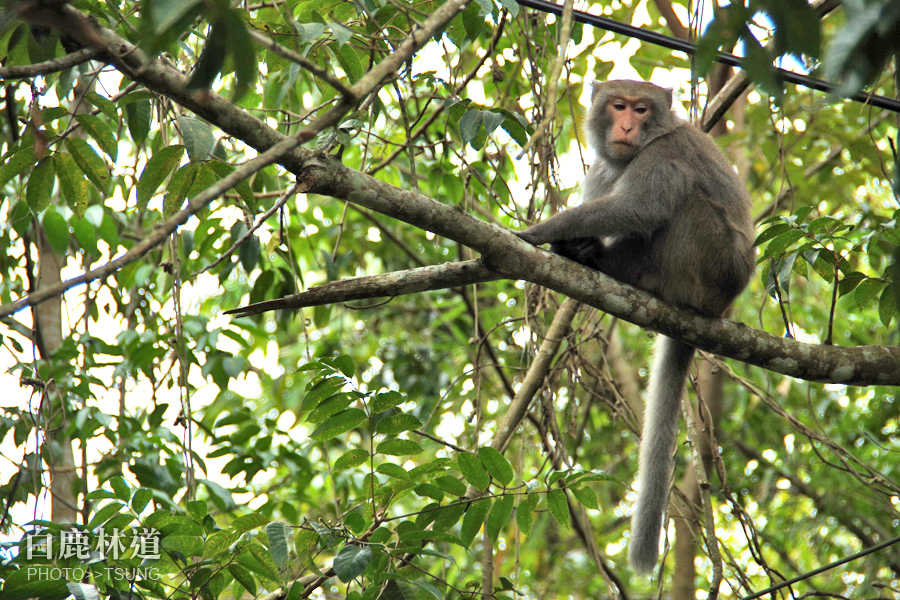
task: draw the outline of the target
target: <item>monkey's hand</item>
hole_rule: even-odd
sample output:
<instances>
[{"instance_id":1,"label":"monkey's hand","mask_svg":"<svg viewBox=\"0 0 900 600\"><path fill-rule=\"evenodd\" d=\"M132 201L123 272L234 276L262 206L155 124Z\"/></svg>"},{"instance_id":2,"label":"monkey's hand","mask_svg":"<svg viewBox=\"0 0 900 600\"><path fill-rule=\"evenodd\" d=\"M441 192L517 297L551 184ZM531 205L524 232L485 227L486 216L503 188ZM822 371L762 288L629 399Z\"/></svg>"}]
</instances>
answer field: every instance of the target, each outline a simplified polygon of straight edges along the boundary
<instances>
[{"instance_id":1,"label":"monkey's hand","mask_svg":"<svg viewBox=\"0 0 900 600\"><path fill-rule=\"evenodd\" d=\"M532 230L534 228L529 228L528 230L522 231L513 231L513 233L521 239L533 245L540 245L547 242L541 242L539 236L536 236Z\"/></svg>"}]
</instances>

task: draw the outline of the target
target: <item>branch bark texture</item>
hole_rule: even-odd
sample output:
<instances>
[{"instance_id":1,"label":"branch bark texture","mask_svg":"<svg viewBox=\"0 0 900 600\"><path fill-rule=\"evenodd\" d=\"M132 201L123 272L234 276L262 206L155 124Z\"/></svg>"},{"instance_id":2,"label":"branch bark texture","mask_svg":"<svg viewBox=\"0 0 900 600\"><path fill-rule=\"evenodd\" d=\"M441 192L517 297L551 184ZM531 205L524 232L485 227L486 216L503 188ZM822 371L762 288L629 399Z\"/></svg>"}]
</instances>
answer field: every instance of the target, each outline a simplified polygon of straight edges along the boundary
<instances>
[{"instance_id":1,"label":"branch bark texture","mask_svg":"<svg viewBox=\"0 0 900 600\"><path fill-rule=\"evenodd\" d=\"M622 284L602 274L524 243L510 232L476 218L457 207L446 205L412 191L400 189L309 151L294 147L308 137L312 125L294 139L287 138L229 101L209 91L184 91L185 76L167 63L151 58L109 29L98 29L96 35L85 41L112 56L113 64L126 76L166 96L261 152L283 143L266 161L274 159L297 176L303 190L340 199L381 213L463 244L482 254L499 276L537 283L640 326L677 338L704 350L805 380L853 385L900 385L900 348L875 346L851 347L817 346L786 339L725 320L701 317L670 307L648 294ZM443 5L404 41L395 53L381 62L351 88L357 99L372 91L466 5L466 0L454 0ZM49 289L40 298L33 294L0 308L0 318L77 285L108 276L118 268L143 256L143 245L93 271ZM343 114L345 99L314 124L323 129ZM212 189L191 201L190 214L224 190ZM191 216L182 211L164 223L162 229L173 230ZM74 21L82 22L86 17L68 5L65 13ZM458 279L438 287L460 285ZM422 291L421 285L410 290Z\"/></svg>"}]
</instances>

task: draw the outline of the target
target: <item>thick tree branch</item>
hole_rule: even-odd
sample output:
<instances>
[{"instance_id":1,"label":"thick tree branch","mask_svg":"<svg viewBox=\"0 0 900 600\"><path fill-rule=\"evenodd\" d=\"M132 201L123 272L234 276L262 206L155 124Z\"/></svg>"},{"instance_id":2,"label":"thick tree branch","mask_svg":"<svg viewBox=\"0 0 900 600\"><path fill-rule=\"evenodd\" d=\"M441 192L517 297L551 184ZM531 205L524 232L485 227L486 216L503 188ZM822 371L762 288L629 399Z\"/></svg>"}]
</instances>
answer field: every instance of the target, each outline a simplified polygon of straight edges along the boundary
<instances>
[{"instance_id":1,"label":"thick tree branch","mask_svg":"<svg viewBox=\"0 0 900 600\"><path fill-rule=\"evenodd\" d=\"M0 80L7 80L28 78L42 75L46 75L66 70L95 58L98 53L96 50L85 48L63 56L39 63L24 65L14 65L7 67L0 67Z\"/></svg>"},{"instance_id":2,"label":"thick tree branch","mask_svg":"<svg viewBox=\"0 0 900 600\"><path fill-rule=\"evenodd\" d=\"M262 153L193 199L186 208L160 224L153 233L124 254L95 269L0 307L0 317L10 315L29 306L33 306L76 286L107 277L122 267L139 259L162 242L191 216L232 187L265 166L277 161L292 172L301 173L305 160L314 154L296 147L323 130L336 124L355 102L376 90L381 81L393 73L472 0L451 0L442 6L409 34L396 51L382 61L357 82L338 104L293 137L286 137L224 98L208 90L187 91L187 77L169 64L152 58L113 31L95 26L85 14L68 5L56 6L35 5L19 12L31 22L54 27L66 32L84 45L102 53L122 74L185 107Z\"/></svg>"},{"instance_id":3,"label":"thick tree branch","mask_svg":"<svg viewBox=\"0 0 900 600\"><path fill-rule=\"evenodd\" d=\"M900 347L847 347L816 346L785 339L725 320L704 318L668 306L648 294L622 284L598 272L528 245L504 229L484 222L460 210L407 190L399 189L326 158L296 148L280 159L281 164L296 174L303 189L360 205L464 244L484 255L497 272L508 278L528 280L560 292L637 325L675 337L704 350L753 364L774 371L807 380L858 385L900 385ZM230 102L209 91L184 92L185 76L169 65L149 58L111 30L101 29L96 32L117 68L128 76L189 109L262 152L288 139ZM358 99L370 92L464 7L466 0L452 0L435 12L390 55L351 88ZM131 252L105 266L62 284L64 289L105 276L138 257ZM316 127L324 128L346 110L342 102L281 148L306 138ZM40 300L32 295L0 308L1 317ZM66 5L67 14L74 19L84 19L84 15ZM231 183L231 176L219 184Z\"/></svg>"},{"instance_id":4,"label":"thick tree branch","mask_svg":"<svg viewBox=\"0 0 900 600\"><path fill-rule=\"evenodd\" d=\"M432 290L450 288L502 279L501 275L485 266L482 260L478 259L459 263L450 263L370 276L350 278L321 285L300 293L277 299L259 302L245 307L228 310L224 314L233 314L239 317L259 314L270 310L295 309L313 306L347 302L355 300L398 296Z\"/></svg>"},{"instance_id":5,"label":"thick tree branch","mask_svg":"<svg viewBox=\"0 0 900 600\"><path fill-rule=\"evenodd\" d=\"M398 189L328 159L311 160L306 174L310 190L346 200L396 218L464 244L483 254L497 272L508 278L527 280L555 290L630 322L687 342L702 350L732 358L800 379L854 385L900 385L900 348L875 346L843 347L806 344L752 329L728 320L703 317L669 306L647 293L621 283L601 273L529 245L507 231L482 221L453 207L442 204L413 192ZM347 285L352 289L368 278L358 278ZM359 299L366 296L360 293L343 299ZM405 285L402 277L394 282L397 286ZM420 281L414 291L424 291Z\"/></svg>"}]
</instances>

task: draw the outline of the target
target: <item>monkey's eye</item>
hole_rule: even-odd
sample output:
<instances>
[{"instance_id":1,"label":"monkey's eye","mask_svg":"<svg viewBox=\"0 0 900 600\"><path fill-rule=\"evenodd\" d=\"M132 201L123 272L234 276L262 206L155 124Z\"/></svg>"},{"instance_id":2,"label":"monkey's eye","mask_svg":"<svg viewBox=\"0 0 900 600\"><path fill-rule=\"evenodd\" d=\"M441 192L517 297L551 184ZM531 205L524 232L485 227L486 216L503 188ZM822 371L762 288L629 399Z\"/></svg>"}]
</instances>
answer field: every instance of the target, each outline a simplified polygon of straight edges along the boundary
<instances>
[{"instance_id":1,"label":"monkey's eye","mask_svg":"<svg viewBox=\"0 0 900 600\"><path fill-rule=\"evenodd\" d=\"M634 110L637 114L641 114L641 115L645 114L649 111L649 107L641 105L637 105L639 106L635 106Z\"/></svg>"},{"instance_id":2,"label":"monkey's eye","mask_svg":"<svg viewBox=\"0 0 900 600\"><path fill-rule=\"evenodd\" d=\"M613 109L617 111L621 111L625 110L626 106L627 105L623 102L619 101L613 101L612 104Z\"/></svg>"}]
</instances>

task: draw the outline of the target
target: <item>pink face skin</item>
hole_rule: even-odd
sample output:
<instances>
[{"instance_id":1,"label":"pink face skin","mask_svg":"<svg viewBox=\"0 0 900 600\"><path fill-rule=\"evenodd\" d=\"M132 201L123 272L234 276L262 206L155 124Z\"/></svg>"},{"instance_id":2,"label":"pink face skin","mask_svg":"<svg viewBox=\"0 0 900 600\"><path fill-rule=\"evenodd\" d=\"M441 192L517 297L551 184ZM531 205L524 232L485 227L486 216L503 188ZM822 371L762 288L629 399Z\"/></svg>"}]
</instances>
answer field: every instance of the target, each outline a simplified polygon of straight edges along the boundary
<instances>
[{"instance_id":1,"label":"pink face skin","mask_svg":"<svg viewBox=\"0 0 900 600\"><path fill-rule=\"evenodd\" d=\"M626 157L634 153L640 145L641 129L644 122L651 116L651 104L644 98L617 96L609 99L606 109L613 123L610 131L609 140L611 147L621 156Z\"/></svg>"}]
</instances>

